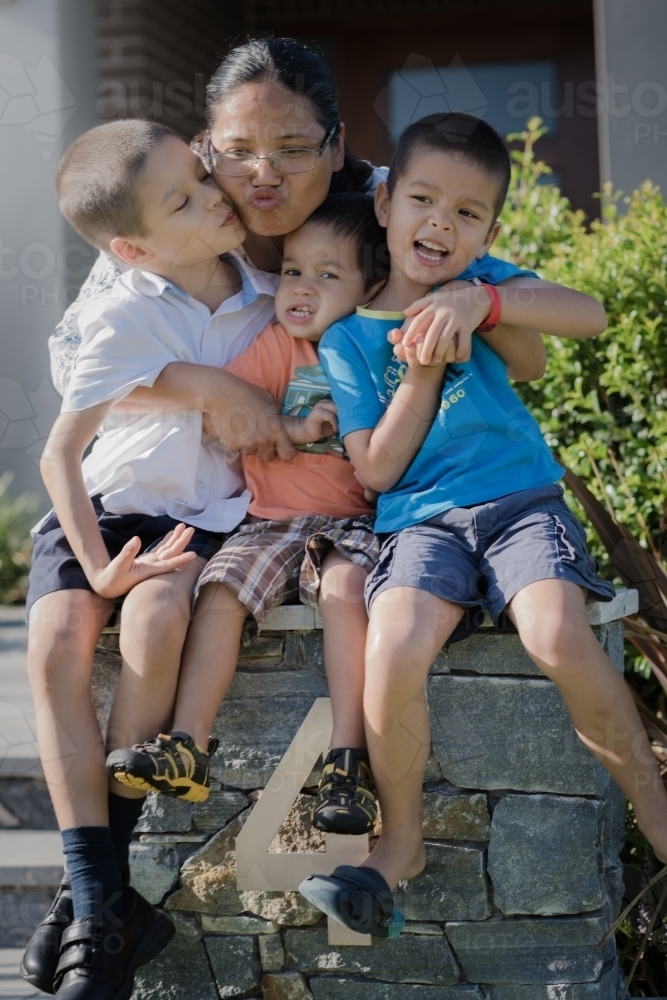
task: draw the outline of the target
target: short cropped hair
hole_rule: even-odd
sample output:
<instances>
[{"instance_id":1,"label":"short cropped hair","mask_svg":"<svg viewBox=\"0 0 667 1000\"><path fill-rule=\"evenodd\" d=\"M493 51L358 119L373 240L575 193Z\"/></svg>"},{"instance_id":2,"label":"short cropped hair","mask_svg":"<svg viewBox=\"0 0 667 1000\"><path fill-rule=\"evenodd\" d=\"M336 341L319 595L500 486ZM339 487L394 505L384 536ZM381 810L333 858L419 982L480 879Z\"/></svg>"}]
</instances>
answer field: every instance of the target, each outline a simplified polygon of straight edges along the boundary
<instances>
[{"instance_id":1,"label":"short cropped hair","mask_svg":"<svg viewBox=\"0 0 667 1000\"><path fill-rule=\"evenodd\" d=\"M368 291L379 281L387 278L389 274L389 258L386 231L379 223L376 216L373 197L360 192L341 192L329 195L325 200L311 215L307 221L330 226L333 232L355 241L357 249L357 262L364 279L364 290Z\"/></svg>"},{"instance_id":2,"label":"short cropped hair","mask_svg":"<svg viewBox=\"0 0 667 1000\"><path fill-rule=\"evenodd\" d=\"M108 250L112 238L145 235L142 210L136 191L136 184L151 151L174 132L163 125L139 119L117 121L97 126L78 137L62 157L56 176L56 190L61 212L77 232L87 241L98 248Z\"/></svg>"},{"instance_id":3,"label":"short cropped hair","mask_svg":"<svg viewBox=\"0 0 667 1000\"><path fill-rule=\"evenodd\" d=\"M457 154L486 171L498 180L498 194L494 206L495 218L499 215L506 199L511 173L511 164L507 147L498 133L488 124L477 116L461 113L436 113L424 117L408 126L399 137L391 162L387 185L391 197L399 179L405 174L417 148Z\"/></svg>"}]
</instances>

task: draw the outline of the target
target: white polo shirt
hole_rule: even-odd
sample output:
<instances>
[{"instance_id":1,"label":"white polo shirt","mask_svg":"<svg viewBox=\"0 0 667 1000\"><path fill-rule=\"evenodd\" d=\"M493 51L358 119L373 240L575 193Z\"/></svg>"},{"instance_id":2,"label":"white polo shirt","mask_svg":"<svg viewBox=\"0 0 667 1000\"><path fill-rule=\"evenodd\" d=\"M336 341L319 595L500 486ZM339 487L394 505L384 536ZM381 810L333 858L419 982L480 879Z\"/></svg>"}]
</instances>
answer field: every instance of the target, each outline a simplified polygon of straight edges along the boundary
<instances>
[{"instance_id":1,"label":"white polo shirt","mask_svg":"<svg viewBox=\"0 0 667 1000\"><path fill-rule=\"evenodd\" d=\"M138 386L152 386L163 368L176 360L221 368L242 352L274 317L274 300L278 279L247 264L238 253L225 255L240 272L243 288L212 313L207 307L162 277L134 268L121 275L108 295L87 305L78 320L83 338L61 412L80 411L110 400L119 401ZM112 409L106 417L91 451L82 464L88 495L101 494L104 510L115 513L165 514L208 531L223 532L232 530L245 516L250 498L242 476L238 456L227 453L217 440L202 435L202 411L131 414Z\"/></svg>"}]
</instances>

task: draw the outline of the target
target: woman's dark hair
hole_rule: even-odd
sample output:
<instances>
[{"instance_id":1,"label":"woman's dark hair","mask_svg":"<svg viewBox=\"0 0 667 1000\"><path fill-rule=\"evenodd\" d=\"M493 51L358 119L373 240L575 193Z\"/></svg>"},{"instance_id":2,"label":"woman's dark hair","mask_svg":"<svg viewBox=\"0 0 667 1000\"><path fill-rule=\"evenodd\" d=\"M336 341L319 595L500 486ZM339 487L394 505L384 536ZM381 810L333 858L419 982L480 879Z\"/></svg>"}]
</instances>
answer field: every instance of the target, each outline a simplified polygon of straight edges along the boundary
<instances>
[{"instance_id":1,"label":"woman's dark hair","mask_svg":"<svg viewBox=\"0 0 667 1000\"><path fill-rule=\"evenodd\" d=\"M323 58L307 46L293 39L269 36L244 43L231 50L223 60L207 86L207 122L209 129L214 125L220 103L238 88L246 84L267 80L274 81L309 100L318 121L327 133L340 122L338 95L334 78ZM346 147L344 164L341 170L333 173L330 192L366 190L372 171L372 165L354 156Z\"/></svg>"},{"instance_id":2,"label":"woman's dark hair","mask_svg":"<svg viewBox=\"0 0 667 1000\"><path fill-rule=\"evenodd\" d=\"M389 275L390 260L388 251L386 230L377 221L372 197L360 192L340 192L329 195L325 200L311 215L306 223L328 225L335 234L348 237L356 243L358 265L363 274L365 291L369 291L379 280L386 279Z\"/></svg>"},{"instance_id":3,"label":"woman's dark hair","mask_svg":"<svg viewBox=\"0 0 667 1000\"><path fill-rule=\"evenodd\" d=\"M480 167L498 179L498 192L495 205L495 217L499 215L506 197L510 179L511 167L508 150L499 134L489 125L478 117L463 113L436 113L424 117L408 126L399 137L391 162L387 185L391 196L397 182L405 173L417 149L436 150L457 154Z\"/></svg>"}]
</instances>

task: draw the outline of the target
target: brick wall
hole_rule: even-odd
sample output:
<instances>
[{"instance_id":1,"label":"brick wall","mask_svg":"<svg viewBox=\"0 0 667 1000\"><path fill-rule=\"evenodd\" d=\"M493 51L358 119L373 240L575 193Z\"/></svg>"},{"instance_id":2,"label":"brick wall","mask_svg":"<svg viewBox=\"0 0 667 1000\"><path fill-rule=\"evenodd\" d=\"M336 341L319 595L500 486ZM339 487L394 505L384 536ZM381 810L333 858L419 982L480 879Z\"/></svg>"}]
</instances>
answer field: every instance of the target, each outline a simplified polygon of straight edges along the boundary
<instances>
[{"instance_id":1,"label":"brick wall","mask_svg":"<svg viewBox=\"0 0 667 1000\"><path fill-rule=\"evenodd\" d=\"M220 0L188 0L187 5L173 0L98 0L98 75L97 112L103 121L126 117L148 117L168 124L186 139L191 138L203 125L204 85L223 53L243 35L243 4Z\"/></svg>"}]
</instances>

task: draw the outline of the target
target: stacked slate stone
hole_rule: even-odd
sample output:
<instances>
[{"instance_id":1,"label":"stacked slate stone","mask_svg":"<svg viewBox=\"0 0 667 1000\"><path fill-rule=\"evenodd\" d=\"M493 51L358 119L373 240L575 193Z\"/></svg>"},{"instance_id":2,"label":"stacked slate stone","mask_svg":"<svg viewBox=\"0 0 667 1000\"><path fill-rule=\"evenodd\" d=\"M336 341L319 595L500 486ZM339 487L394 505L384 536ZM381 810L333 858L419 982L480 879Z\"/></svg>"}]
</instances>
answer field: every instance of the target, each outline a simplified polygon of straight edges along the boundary
<instances>
[{"instance_id":1,"label":"stacked slate stone","mask_svg":"<svg viewBox=\"0 0 667 1000\"><path fill-rule=\"evenodd\" d=\"M160 958L139 972L133 1000L215 1000L219 998L258 997L271 1000L618 1000L622 988L613 939L598 947L617 914L622 894L621 848L625 805L621 792L578 740L555 686L541 675L523 651L516 635L488 630L440 652L428 680L433 743L424 789L424 831L429 861L425 873L398 888L395 903L408 917L404 934L391 942L374 939L372 947L329 946L325 919L296 892L238 891L235 874L235 838L316 697L327 696L320 631L291 629L265 632L244 655L215 727L221 746L214 760L212 793L207 803L195 805L149 795L132 850L132 882L148 899L163 906L177 926L176 937ZM308 811L319 773L315 769L270 850L324 850L324 841L310 826ZM106 716L119 665L115 636L105 636L97 655L95 688L101 720ZM622 621L608 621L610 606L588 605L598 639L621 671L623 662ZM614 605L617 618L628 610L627 597Z\"/></svg>"}]
</instances>

